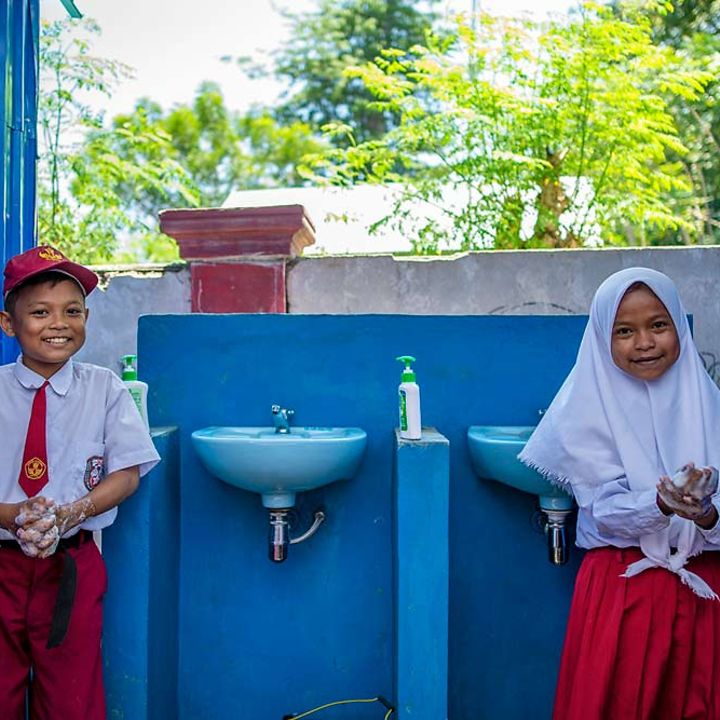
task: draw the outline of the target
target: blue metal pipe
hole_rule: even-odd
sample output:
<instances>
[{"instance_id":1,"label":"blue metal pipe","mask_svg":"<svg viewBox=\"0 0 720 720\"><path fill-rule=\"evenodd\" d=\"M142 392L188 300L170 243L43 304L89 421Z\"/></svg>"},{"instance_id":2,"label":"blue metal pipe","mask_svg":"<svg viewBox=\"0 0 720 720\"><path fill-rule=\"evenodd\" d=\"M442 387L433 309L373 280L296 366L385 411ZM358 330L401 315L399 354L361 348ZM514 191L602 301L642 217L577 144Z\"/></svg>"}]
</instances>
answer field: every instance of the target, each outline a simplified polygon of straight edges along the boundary
<instances>
[{"instance_id":1,"label":"blue metal pipe","mask_svg":"<svg viewBox=\"0 0 720 720\"><path fill-rule=\"evenodd\" d=\"M3 266L10 257L32 247L36 242L36 207L37 121L39 52L39 0L0 0L0 120L0 202L2 211L0 215L0 262ZM17 345L4 337L0 341L0 362L9 362L17 356Z\"/></svg>"}]
</instances>

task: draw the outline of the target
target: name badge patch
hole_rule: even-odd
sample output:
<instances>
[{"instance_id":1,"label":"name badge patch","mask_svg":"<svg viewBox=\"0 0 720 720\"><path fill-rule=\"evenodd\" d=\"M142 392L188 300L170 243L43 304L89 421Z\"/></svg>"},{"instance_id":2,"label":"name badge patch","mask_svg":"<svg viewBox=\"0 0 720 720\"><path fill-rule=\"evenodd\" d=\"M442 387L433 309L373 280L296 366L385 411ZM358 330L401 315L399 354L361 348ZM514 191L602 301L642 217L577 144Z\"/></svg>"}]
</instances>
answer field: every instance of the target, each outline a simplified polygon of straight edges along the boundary
<instances>
[{"instance_id":1,"label":"name badge patch","mask_svg":"<svg viewBox=\"0 0 720 720\"><path fill-rule=\"evenodd\" d=\"M103 457L99 456L93 456L87 459L84 475L84 482L86 489L91 490L97 486L104 477L104 470Z\"/></svg>"}]
</instances>

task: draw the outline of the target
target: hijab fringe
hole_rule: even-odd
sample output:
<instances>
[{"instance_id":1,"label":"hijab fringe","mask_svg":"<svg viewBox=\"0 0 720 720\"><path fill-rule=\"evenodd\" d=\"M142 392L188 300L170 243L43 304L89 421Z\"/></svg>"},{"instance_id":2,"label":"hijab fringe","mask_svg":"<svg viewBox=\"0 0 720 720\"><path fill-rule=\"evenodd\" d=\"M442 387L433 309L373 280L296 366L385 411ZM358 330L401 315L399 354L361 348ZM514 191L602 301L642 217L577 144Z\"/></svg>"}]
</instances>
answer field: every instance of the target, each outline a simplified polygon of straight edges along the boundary
<instances>
[{"instance_id":1,"label":"hijab fringe","mask_svg":"<svg viewBox=\"0 0 720 720\"><path fill-rule=\"evenodd\" d=\"M683 569L677 573L679 576L683 584L687 585L695 594L705 599L714 600L719 600L718 596L701 577L690 571Z\"/></svg>"},{"instance_id":2,"label":"hijab fringe","mask_svg":"<svg viewBox=\"0 0 720 720\"><path fill-rule=\"evenodd\" d=\"M553 472L525 455L524 450L518 454L517 459L529 468L535 471L541 475L552 485L559 488L572 495L571 479Z\"/></svg>"},{"instance_id":3,"label":"hijab fringe","mask_svg":"<svg viewBox=\"0 0 720 720\"><path fill-rule=\"evenodd\" d=\"M677 575L683 584L690 588L696 595L704 599L713 600L720 600L718 596L706 582L700 576L684 567L674 568L664 563L659 563L647 557L635 562L627 567L625 572L620 575L620 577L630 578L646 570L656 567L663 568Z\"/></svg>"}]
</instances>

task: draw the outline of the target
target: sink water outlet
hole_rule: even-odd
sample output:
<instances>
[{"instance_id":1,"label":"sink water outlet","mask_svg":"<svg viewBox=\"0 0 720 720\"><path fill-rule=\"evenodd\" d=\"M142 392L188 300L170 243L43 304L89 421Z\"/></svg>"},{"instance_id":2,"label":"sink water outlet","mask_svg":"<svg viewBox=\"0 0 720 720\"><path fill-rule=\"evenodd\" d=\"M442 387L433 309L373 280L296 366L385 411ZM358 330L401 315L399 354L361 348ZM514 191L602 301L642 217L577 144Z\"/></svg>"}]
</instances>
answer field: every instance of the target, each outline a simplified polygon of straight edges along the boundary
<instances>
[{"instance_id":1,"label":"sink water outlet","mask_svg":"<svg viewBox=\"0 0 720 720\"><path fill-rule=\"evenodd\" d=\"M287 557L288 546L302 542L315 534L327 517L322 510L315 511L313 524L306 532L296 538L290 539L290 524L289 520L290 508L285 509L273 509L269 511L270 530L269 535L269 558L274 562L279 563L284 561Z\"/></svg>"},{"instance_id":2,"label":"sink water outlet","mask_svg":"<svg viewBox=\"0 0 720 720\"><path fill-rule=\"evenodd\" d=\"M566 537L566 522L573 509L573 499L567 492L551 483L539 473L520 462L517 458L536 426L470 426L467 435L471 462L478 477L500 483L538 497L540 508L547 518L545 529L547 535L549 559L552 564L561 565L567 562L569 553Z\"/></svg>"}]
</instances>

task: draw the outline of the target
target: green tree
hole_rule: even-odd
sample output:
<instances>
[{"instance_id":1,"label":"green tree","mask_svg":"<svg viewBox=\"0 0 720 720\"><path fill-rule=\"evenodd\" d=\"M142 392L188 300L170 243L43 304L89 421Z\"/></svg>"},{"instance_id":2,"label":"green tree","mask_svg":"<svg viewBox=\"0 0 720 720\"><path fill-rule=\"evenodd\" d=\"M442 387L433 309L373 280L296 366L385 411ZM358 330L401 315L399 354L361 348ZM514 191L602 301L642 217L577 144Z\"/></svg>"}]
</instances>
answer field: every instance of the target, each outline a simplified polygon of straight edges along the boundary
<instances>
[{"instance_id":1,"label":"green tree","mask_svg":"<svg viewBox=\"0 0 720 720\"><path fill-rule=\"evenodd\" d=\"M698 34L710 36L717 38L720 34L720 0L675 0L667 5L667 12L658 16L655 31L656 38L677 48L684 47L687 39Z\"/></svg>"},{"instance_id":2,"label":"green tree","mask_svg":"<svg viewBox=\"0 0 720 720\"><path fill-rule=\"evenodd\" d=\"M41 93L40 116L46 147L40 158L39 219L41 236L81 261L92 262L149 260L166 261L178 258L176 243L157 231L157 214L162 208L177 206L219 206L232 190L296 185L305 182L297 170L303 155L320 152L326 144L299 119L281 126L267 109L256 108L241 115L228 109L218 85L208 82L201 84L191 104L179 104L167 111L150 99L140 99L132 112L115 116L108 124L100 114L91 112L89 103L83 101L83 92L92 91L109 95L116 84L131 72L125 66L90 54L90 36L100 31L92 21L83 23L84 35L76 33L79 25L68 21L43 26L41 63L45 77Z\"/></svg>"},{"instance_id":3,"label":"green tree","mask_svg":"<svg viewBox=\"0 0 720 720\"><path fill-rule=\"evenodd\" d=\"M132 113L117 116L112 120L115 130L127 129L127 133L115 133L113 152L127 162L137 165L159 161L162 156L168 157L181 166L197 190L199 204L206 207L221 205L231 191L241 189L258 189L307 183L297 169L305 155L321 151L326 145L304 122L297 121L284 125L278 124L268 110L257 108L244 113L232 112L226 105L220 89L214 82L200 84L192 104L180 104L166 111L149 99L140 99ZM118 183L116 189L128 210L140 216L153 217L164 207L185 203L183 196L149 191L138 197L132 177ZM150 156L143 155L145 148L135 146L134 137L144 132L152 132L166 139L164 147L154 146L149 149L163 153Z\"/></svg>"},{"instance_id":4,"label":"green tree","mask_svg":"<svg viewBox=\"0 0 720 720\"><path fill-rule=\"evenodd\" d=\"M695 202L693 208L697 221L703 227L702 234L705 240L711 242L720 242L720 82L716 79L720 73L720 0L677 0L664 15L657 16L654 26L654 35L657 41L671 46L682 56L694 63L703 65L713 77L705 93L696 99L688 102L671 101L670 109L688 152L680 158L693 182ZM659 241L667 241L667 237L660 236Z\"/></svg>"},{"instance_id":5,"label":"green tree","mask_svg":"<svg viewBox=\"0 0 720 720\"><path fill-rule=\"evenodd\" d=\"M289 87L282 104L273 112L283 125L297 118L318 129L330 121L340 120L353 126L356 138L362 141L380 136L396 125L398 116L395 109L389 106L377 107L371 92L359 78L344 73L346 66L372 62L385 48L396 48L408 52L416 45L425 43L427 34L437 21L437 14L432 10L439 0L320 0L317 11L304 14L288 14L291 24L291 37L286 47L277 54L273 74Z\"/></svg>"},{"instance_id":6,"label":"green tree","mask_svg":"<svg viewBox=\"0 0 720 720\"><path fill-rule=\"evenodd\" d=\"M116 190L119 182L132 185L136 194L153 193L170 196L175 192L182 193L186 203L194 204L195 194L185 172L175 161L165 155L168 144L167 137L147 127L131 130L121 125L110 130L104 129L102 115L91 110L88 94L93 92L109 95L118 82L130 74L129 68L117 62L97 57L91 53L91 40L100 30L91 20L67 21L42 24L40 48L41 81L38 124L41 132L41 151L38 163L38 225L41 242L51 243L81 262L104 262L112 258L122 234L152 232L146 219L126 208ZM133 145L136 155L153 158L153 162L133 163L119 156L114 149L120 141Z\"/></svg>"},{"instance_id":7,"label":"green tree","mask_svg":"<svg viewBox=\"0 0 720 720\"><path fill-rule=\"evenodd\" d=\"M398 182L398 197L393 213L385 220L412 236L418 252L495 247L571 247L584 244L627 243L627 228L634 228L636 242L645 243L650 229L698 232L691 215L667 203L668 192L691 193L691 183L682 163L669 161L669 153L685 153L668 107L668 96L692 100L700 96L709 76L684 62L672 48L653 45L650 20L641 12L624 18L613 17L611 10L589 3L570 17L541 26L525 20L478 15L473 27L460 20L453 37L433 41L410 54L397 50L386 51L381 60L348 70L372 92L379 107L400 117L400 124L379 139L355 143L346 149L336 149L315 160L314 174L336 184L367 182ZM354 126L337 122L330 130L354 140Z\"/></svg>"},{"instance_id":8,"label":"green tree","mask_svg":"<svg viewBox=\"0 0 720 720\"><path fill-rule=\"evenodd\" d=\"M326 149L327 142L305 122L299 120L283 123L278 122L274 117L270 108L257 107L238 117L237 123L238 131L250 156L250 172L237 184L236 189L259 189L273 187L290 187L308 184L308 180L300 170L305 157Z\"/></svg>"}]
</instances>

